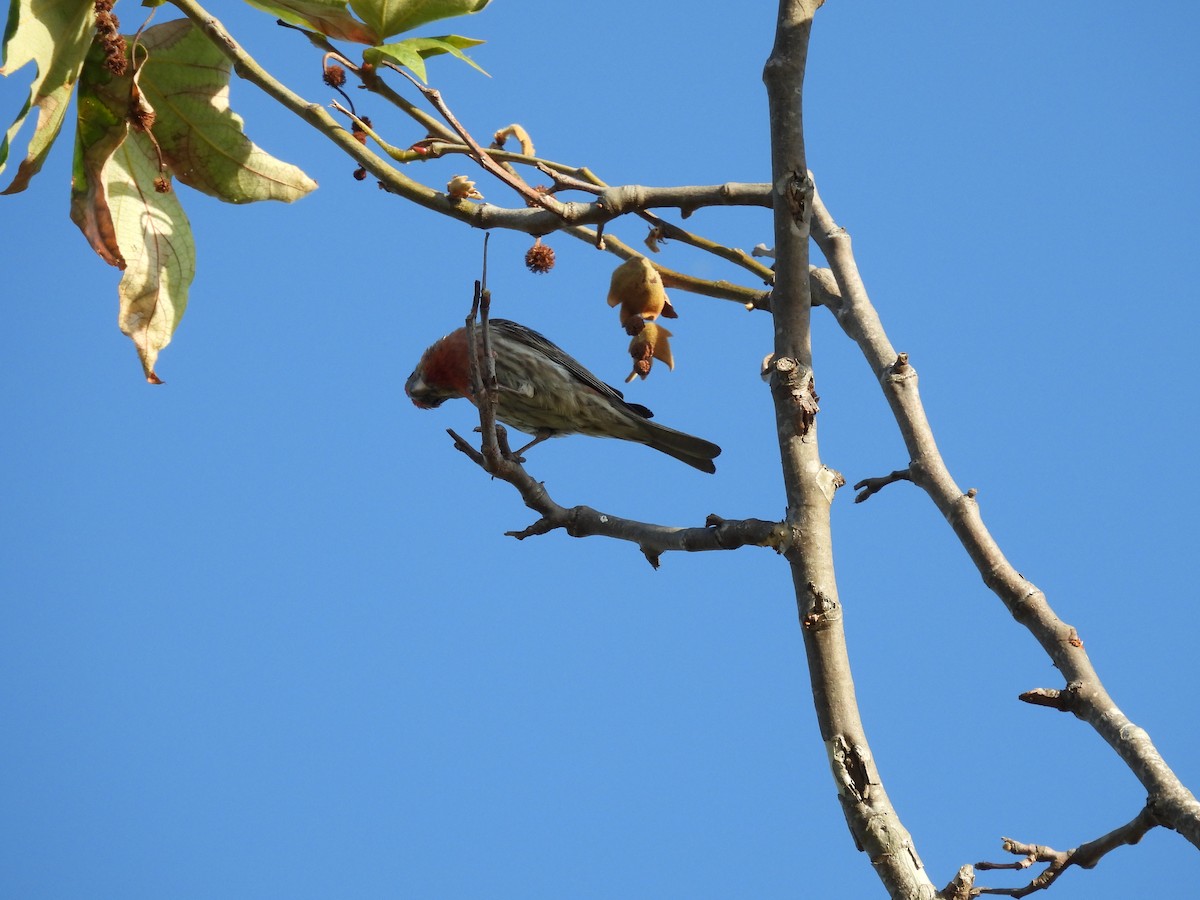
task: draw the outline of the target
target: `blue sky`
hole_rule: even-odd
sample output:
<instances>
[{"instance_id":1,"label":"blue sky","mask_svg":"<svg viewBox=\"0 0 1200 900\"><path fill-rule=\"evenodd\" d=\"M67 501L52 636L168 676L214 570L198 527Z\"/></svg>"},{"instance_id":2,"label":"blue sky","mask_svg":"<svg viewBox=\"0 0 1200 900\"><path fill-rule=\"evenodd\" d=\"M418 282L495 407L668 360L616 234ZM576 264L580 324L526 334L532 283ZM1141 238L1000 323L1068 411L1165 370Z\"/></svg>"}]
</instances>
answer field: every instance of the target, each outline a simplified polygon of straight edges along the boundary
<instances>
[{"instance_id":1,"label":"blue sky","mask_svg":"<svg viewBox=\"0 0 1200 900\"><path fill-rule=\"evenodd\" d=\"M483 238L350 178L354 164L245 82L231 90L253 140L314 176L322 188L296 205L234 208L186 191L199 257L190 308L149 387L116 321L116 273L95 257L68 218L69 135L25 194L0 198L7 318L0 335L0 669L1 895L26 898L620 897L879 896L878 881L846 832L816 729L788 570L769 550L667 556L656 573L630 545L552 535L519 543L503 535L532 521L518 497L454 452L443 429L473 427L469 405L415 411L401 389L421 350L466 315ZM1200 785L1196 634L1193 340L1200 323L1195 286L1200 12L1188 4L1128 5L829 4L818 15L806 80L809 160L827 204L853 235L863 275L895 345L910 354L944 456L1010 558L1079 632L1114 697L1194 790ZM937 885L963 863L998 857L1001 835L1068 848L1132 819L1144 800L1140 786L1092 731L1068 717L1018 703L1020 691L1060 685L1045 656L988 592L929 501L902 483L856 507L847 487L834 502L835 551L859 698L880 772ZM442 57L430 78L478 137L517 120L547 157L590 167L611 183L679 184L766 180L769 163L761 67L772 42L772 4L747 7L610 2L602 8L502 0L451 29L489 41L472 53L491 78ZM721 444L717 475L709 477L638 446L573 437L536 448L528 466L558 501L668 525L784 513L769 395L757 372L772 339L768 317L676 291L675 367L628 388L663 421ZM550 237L559 265L546 277L524 271L525 236L493 234L489 275L498 313L538 328L614 383L628 372L621 332L604 300L613 259L565 237ZM867 365L824 313L814 329L823 459L853 482L906 465L902 444ZM1053 887L1061 899L1167 896L1200 879L1200 858L1184 840L1162 829ZM247 5L217 10L251 52L307 99L328 102L315 51ZM688 220L693 229L744 249L771 238L767 212L713 209ZM742 279L726 264L669 244L660 261L705 277ZM366 96L360 106L396 145L423 135ZM0 82L0 115L15 116L29 83L27 70ZM463 160L418 165L410 173L436 187L469 168ZM623 221L609 230L636 244L643 228ZM502 188L478 178L487 200L510 204ZM120 5L128 31L142 8Z\"/></svg>"}]
</instances>

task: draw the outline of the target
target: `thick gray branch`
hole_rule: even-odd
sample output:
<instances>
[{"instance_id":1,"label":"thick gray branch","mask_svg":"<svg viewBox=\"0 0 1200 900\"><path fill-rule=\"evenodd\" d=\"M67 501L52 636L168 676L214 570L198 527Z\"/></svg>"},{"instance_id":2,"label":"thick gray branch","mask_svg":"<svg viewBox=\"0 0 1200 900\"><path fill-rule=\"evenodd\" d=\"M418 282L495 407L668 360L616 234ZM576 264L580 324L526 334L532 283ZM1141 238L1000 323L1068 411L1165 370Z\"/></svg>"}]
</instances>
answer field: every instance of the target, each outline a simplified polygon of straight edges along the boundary
<instances>
[{"instance_id":1,"label":"thick gray branch","mask_svg":"<svg viewBox=\"0 0 1200 900\"><path fill-rule=\"evenodd\" d=\"M907 832L887 797L870 751L857 706L833 564L830 507L834 490L841 479L821 464L817 444L817 403L813 383L810 320L815 279L810 273L808 247L812 184L806 169L801 100L809 36L818 0L780 0L775 43L763 71L770 109L774 227L775 287L770 300L776 334L771 379L790 526L797 540L784 552L790 564L818 722L845 817L858 847L866 852L889 893L893 898L930 898L936 893Z\"/></svg>"}]
</instances>

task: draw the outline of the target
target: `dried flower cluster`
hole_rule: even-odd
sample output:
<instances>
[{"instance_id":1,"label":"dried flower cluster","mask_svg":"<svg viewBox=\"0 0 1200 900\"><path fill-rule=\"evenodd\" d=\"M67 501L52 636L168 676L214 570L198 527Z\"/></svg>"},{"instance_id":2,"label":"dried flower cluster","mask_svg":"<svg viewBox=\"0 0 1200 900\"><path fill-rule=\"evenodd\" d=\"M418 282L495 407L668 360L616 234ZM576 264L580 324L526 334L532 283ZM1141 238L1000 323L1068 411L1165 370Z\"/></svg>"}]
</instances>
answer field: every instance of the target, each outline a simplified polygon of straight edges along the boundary
<instances>
[{"instance_id":1,"label":"dried flower cluster","mask_svg":"<svg viewBox=\"0 0 1200 900\"><path fill-rule=\"evenodd\" d=\"M552 248L542 243L538 237L525 255L525 264L530 271L536 274L544 274L549 272L555 264L555 254Z\"/></svg>"},{"instance_id":2,"label":"dried flower cluster","mask_svg":"<svg viewBox=\"0 0 1200 900\"><path fill-rule=\"evenodd\" d=\"M113 12L113 0L96 0L94 5L96 33L105 54L105 67L114 74L120 76L126 74L128 68L126 40L119 32L119 20Z\"/></svg>"}]
</instances>

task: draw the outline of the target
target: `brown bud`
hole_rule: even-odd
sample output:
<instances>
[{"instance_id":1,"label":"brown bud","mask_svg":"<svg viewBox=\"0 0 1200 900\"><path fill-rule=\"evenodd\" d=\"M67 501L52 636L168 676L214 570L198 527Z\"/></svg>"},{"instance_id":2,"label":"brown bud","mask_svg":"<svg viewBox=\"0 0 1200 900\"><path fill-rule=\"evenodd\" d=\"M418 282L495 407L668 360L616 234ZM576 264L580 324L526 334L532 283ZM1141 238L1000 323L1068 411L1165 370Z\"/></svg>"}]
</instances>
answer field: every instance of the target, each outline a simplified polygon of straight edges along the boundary
<instances>
[{"instance_id":1,"label":"brown bud","mask_svg":"<svg viewBox=\"0 0 1200 900\"><path fill-rule=\"evenodd\" d=\"M658 359L672 369L674 368L673 359L668 340L671 334L665 327L649 322L644 322L644 326L632 339L629 346L629 352L634 361L633 370L627 378L626 383L637 377L644 379L648 376L654 359Z\"/></svg>"},{"instance_id":2,"label":"brown bud","mask_svg":"<svg viewBox=\"0 0 1200 900\"><path fill-rule=\"evenodd\" d=\"M97 0L94 4L96 35L105 55L104 67L114 74L120 76L124 75L128 68L126 39L119 33L119 18L112 12L113 4L112 0Z\"/></svg>"}]
</instances>

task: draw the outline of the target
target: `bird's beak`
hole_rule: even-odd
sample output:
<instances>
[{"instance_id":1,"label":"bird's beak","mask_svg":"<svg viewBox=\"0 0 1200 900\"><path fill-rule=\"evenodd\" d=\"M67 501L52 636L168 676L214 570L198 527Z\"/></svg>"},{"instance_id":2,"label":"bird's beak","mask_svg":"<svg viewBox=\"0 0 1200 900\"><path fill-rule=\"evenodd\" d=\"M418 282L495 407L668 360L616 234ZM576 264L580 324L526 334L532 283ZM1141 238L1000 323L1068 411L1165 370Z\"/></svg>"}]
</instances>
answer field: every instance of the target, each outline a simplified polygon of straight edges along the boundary
<instances>
[{"instance_id":1,"label":"bird's beak","mask_svg":"<svg viewBox=\"0 0 1200 900\"><path fill-rule=\"evenodd\" d=\"M445 398L438 398L428 387L421 377L418 371L414 371L406 382L405 391L416 407L423 409L434 409L441 405Z\"/></svg>"}]
</instances>

